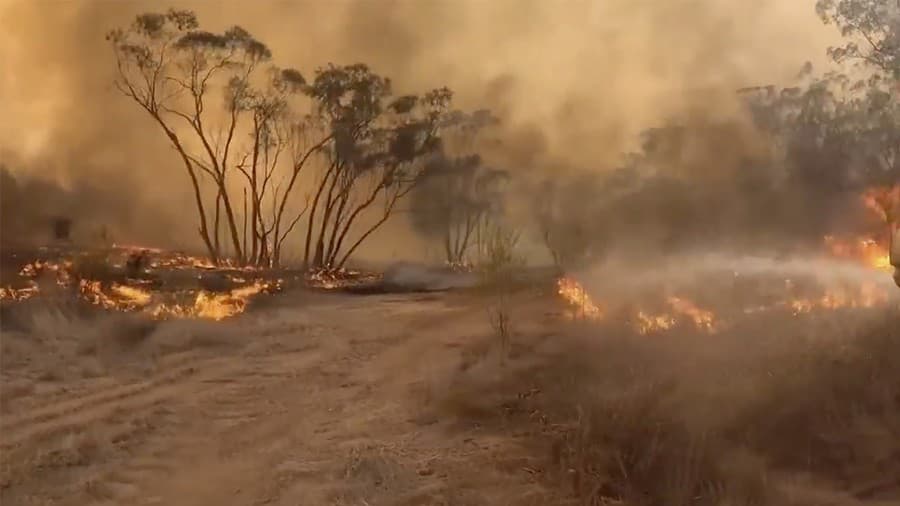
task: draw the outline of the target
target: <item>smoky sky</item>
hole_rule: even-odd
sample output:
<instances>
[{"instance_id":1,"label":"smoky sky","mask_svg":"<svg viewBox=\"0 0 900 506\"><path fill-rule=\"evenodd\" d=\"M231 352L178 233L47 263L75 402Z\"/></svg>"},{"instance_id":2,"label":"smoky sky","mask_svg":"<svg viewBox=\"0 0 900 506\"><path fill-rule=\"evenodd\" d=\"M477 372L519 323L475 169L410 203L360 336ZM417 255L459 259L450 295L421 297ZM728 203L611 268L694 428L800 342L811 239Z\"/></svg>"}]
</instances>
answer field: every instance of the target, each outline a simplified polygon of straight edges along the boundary
<instances>
[{"instance_id":1,"label":"smoky sky","mask_svg":"<svg viewBox=\"0 0 900 506\"><path fill-rule=\"evenodd\" d=\"M639 132L671 116L691 114L728 118L741 114L733 90L746 86L789 82L804 62L823 63L826 48L837 36L815 16L813 0L612 0L608 1L506 0L255 1L180 2L89 0L0 0L0 60L6 70L0 77L0 158L16 177L45 177L66 188L100 188L131 197L124 202L135 209L123 214L118 227L140 239L143 234L195 241L195 223L176 218L192 211L185 174L157 127L112 87L114 64L103 35L111 28L126 25L138 13L172 7L196 10L203 28L217 31L238 23L272 48L275 63L309 74L323 64L364 62L393 79L398 92L411 92L446 85L455 91L460 108L490 108L504 121L504 140L493 157L513 171L520 165L551 174L561 165L601 171L618 165L622 154L635 147ZM393 254L399 239L417 248L422 247L401 217L379 234L369 252L375 256ZM146 227L128 227L133 220L144 220ZM125 205L117 197L109 205Z\"/></svg>"}]
</instances>

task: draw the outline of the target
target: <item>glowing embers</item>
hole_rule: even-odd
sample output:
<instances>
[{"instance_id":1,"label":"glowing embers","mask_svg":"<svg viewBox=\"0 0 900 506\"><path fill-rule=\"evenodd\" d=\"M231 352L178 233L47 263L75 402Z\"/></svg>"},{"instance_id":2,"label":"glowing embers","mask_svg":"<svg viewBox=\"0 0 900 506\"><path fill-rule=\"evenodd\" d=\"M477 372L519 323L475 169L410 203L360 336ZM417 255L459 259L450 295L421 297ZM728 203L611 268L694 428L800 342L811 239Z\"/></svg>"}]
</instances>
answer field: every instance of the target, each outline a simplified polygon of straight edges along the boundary
<instances>
[{"instance_id":1,"label":"glowing embers","mask_svg":"<svg viewBox=\"0 0 900 506\"><path fill-rule=\"evenodd\" d=\"M19 288L11 287L0 287L0 300L7 300L20 301L29 299L39 294L39 287L33 280L28 286Z\"/></svg>"},{"instance_id":2,"label":"glowing embers","mask_svg":"<svg viewBox=\"0 0 900 506\"><path fill-rule=\"evenodd\" d=\"M809 297L793 298L788 303L794 314L808 313L816 309L836 310L842 308L869 308L888 304L889 296L887 290L872 283L863 283L855 287L834 287L828 288L818 297L813 298Z\"/></svg>"},{"instance_id":3,"label":"glowing embers","mask_svg":"<svg viewBox=\"0 0 900 506\"><path fill-rule=\"evenodd\" d=\"M308 272L305 276L306 284L311 287L323 289L338 289L375 281L379 279L378 275L355 270L343 269L320 269Z\"/></svg>"}]
</instances>

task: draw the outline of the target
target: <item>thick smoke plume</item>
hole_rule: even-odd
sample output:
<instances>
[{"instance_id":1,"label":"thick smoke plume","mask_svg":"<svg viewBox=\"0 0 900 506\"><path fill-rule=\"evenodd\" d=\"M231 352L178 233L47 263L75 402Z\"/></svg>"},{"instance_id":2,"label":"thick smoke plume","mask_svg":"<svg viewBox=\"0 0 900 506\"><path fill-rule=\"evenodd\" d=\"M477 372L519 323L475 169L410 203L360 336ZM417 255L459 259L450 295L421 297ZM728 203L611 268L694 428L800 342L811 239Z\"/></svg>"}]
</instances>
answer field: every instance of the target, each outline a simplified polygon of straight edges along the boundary
<instances>
[{"instance_id":1,"label":"thick smoke plume","mask_svg":"<svg viewBox=\"0 0 900 506\"><path fill-rule=\"evenodd\" d=\"M385 0L378 2L171 2L171 7L195 9L204 27L216 31L238 23L272 48L276 63L309 72L326 63L364 62L393 79L398 90L419 90L446 85L455 91L460 108L489 108L503 121L502 143L484 155L513 172L528 173L532 180L556 179L563 170L598 172L621 166L622 155L639 147L639 132L674 117L700 117L742 125L742 111L733 90L748 85L788 82L805 60L821 61L834 33L816 18L812 2L713 0L574 2L503 0L499 1L407 2ZM138 13L162 8L158 2L36 2L7 0L0 7L0 58L10 70L0 77L0 154L22 189L30 178L41 178L65 189L72 198L93 201L87 221L104 221L132 240L168 240L195 245L197 240L186 178L160 132L136 108L113 89L114 61L103 35L108 29L126 25ZM371 256L395 254L397 245L420 246L402 218L381 232L383 246L366 251ZM757 154L763 147L744 124L728 152ZM701 180L733 177L706 164L712 174L691 174ZM18 200L17 206L43 205L41 199ZM535 198L512 199L513 210ZM98 199L99 193L112 193L116 197Z\"/></svg>"}]
</instances>

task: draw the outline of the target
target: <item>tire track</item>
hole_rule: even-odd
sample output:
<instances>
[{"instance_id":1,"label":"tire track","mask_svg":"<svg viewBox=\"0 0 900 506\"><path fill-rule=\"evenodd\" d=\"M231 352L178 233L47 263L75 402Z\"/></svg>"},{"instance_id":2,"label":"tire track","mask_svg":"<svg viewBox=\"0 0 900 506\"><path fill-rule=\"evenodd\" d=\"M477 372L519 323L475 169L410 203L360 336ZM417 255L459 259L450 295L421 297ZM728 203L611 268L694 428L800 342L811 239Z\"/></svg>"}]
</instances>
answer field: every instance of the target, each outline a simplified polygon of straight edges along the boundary
<instances>
[{"instance_id":1,"label":"tire track","mask_svg":"<svg viewBox=\"0 0 900 506\"><path fill-rule=\"evenodd\" d=\"M209 360L190 366L185 366L156 378L131 385L91 392L81 397L33 410L7 423L0 426L2 437L0 444L0 452L7 451L34 439L42 439L71 430L81 428L112 417L118 412L133 413L142 411L171 399L189 384L223 376L234 372L234 361L223 358Z\"/></svg>"},{"instance_id":2,"label":"tire track","mask_svg":"<svg viewBox=\"0 0 900 506\"><path fill-rule=\"evenodd\" d=\"M23 425L43 422L98 404L146 391L154 386L173 382L189 374L199 367L217 359L202 358L194 354L182 354L173 360L165 361L160 367L165 367L164 372L152 378L123 385L108 378L100 384L87 385L85 389L74 392L75 396L55 393L39 397L32 405L23 406L22 413L16 416L4 415L0 421L0 433L5 434Z\"/></svg>"},{"instance_id":3,"label":"tire track","mask_svg":"<svg viewBox=\"0 0 900 506\"><path fill-rule=\"evenodd\" d=\"M312 367L322 359L322 355L312 350L255 359L247 361L232 356L234 362L243 362L245 367L233 369L228 377L217 376L203 379L198 382L205 390L193 390L190 407L183 408L190 425L180 427L172 436L134 453L122 464L95 474L91 481L99 484L89 495L89 503L167 504L176 499L183 485L185 463L192 463L192 469L202 468L204 473L223 474L222 485L248 489L263 481L268 471L259 468L261 474L250 476L251 470L241 467L246 463L259 462L262 456L286 447L288 441L295 437L302 420L297 418L297 406L290 402L297 395L306 395L310 389L307 380ZM216 493L192 489L192 494Z\"/></svg>"}]
</instances>

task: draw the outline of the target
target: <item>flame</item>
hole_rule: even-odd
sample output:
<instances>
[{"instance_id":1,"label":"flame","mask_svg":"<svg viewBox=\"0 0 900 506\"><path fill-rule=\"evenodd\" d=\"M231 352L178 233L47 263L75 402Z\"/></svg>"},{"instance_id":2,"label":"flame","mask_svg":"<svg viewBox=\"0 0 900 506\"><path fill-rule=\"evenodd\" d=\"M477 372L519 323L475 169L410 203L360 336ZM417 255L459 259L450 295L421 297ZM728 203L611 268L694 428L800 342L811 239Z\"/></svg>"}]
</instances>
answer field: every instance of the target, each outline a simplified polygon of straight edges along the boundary
<instances>
[{"instance_id":1,"label":"flame","mask_svg":"<svg viewBox=\"0 0 900 506\"><path fill-rule=\"evenodd\" d=\"M665 314L655 315L649 315L642 311L638 311L636 317L637 331L643 334L671 329L677 323L675 318L673 316Z\"/></svg>"},{"instance_id":2,"label":"flame","mask_svg":"<svg viewBox=\"0 0 900 506\"><path fill-rule=\"evenodd\" d=\"M206 291L198 291L191 305L181 305L177 304L156 306L149 312L153 317L162 319L173 318L195 317L205 319L220 320L234 316L243 312L252 296L280 287L280 280L273 283L259 281L251 285L235 289L223 294L216 294Z\"/></svg>"},{"instance_id":3,"label":"flame","mask_svg":"<svg viewBox=\"0 0 900 506\"><path fill-rule=\"evenodd\" d=\"M156 318L185 318L189 317L218 320L231 317L241 313L245 310L251 298L261 293L279 290L284 280L267 281L258 279L224 293L213 293L205 290L174 292L191 297L191 303L177 303L164 299L174 293L153 292L142 286L146 281L127 278L126 283L106 283L98 280L80 279L76 283L71 273L73 261L50 262L38 260L25 265L19 272L20 277L28 278L28 286L22 288L0 287L0 299L19 301L38 296L42 290L35 279L46 273L54 273L56 285L74 290L78 297L87 302L109 310L144 313ZM212 264L180 253L163 257L161 261L171 268L183 268ZM225 273L231 282L244 284L249 282L246 276L238 276ZM118 247L125 251L161 251L140 247ZM241 269L248 272L254 269Z\"/></svg>"},{"instance_id":4,"label":"flame","mask_svg":"<svg viewBox=\"0 0 900 506\"><path fill-rule=\"evenodd\" d=\"M677 297L669 297L668 302L676 312L689 318L697 328L711 332L716 331L716 319L714 313L708 310L702 309L692 302L688 300Z\"/></svg>"},{"instance_id":5,"label":"flame","mask_svg":"<svg viewBox=\"0 0 900 506\"><path fill-rule=\"evenodd\" d=\"M117 295L119 299L125 301L127 304L139 307L143 307L149 304L152 300L152 296L148 291L135 287L115 284L111 287L111 291Z\"/></svg>"},{"instance_id":6,"label":"flame","mask_svg":"<svg viewBox=\"0 0 900 506\"><path fill-rule=\"evenodd\" d=\"M567 277L562 277L557 280L557 291L567 303L577 310L577 316L590 319L599 319L604 316L604 312L599 306L595 304L582 286L575 279Z\"/></svg>"},{"instance_id":7,"label":"flame","mask_svg":"<svg viewBox=\"0 0 900 506\"><path fill-rule=\"evenodd\" d=\"M852 238L840 238L833 235L825 235L824 244L827 251L831 256L838 258L857 261L874 269L886 271L892 271L890 260L888 232L883 235L879 234L879 239L869 236L864 236ZM866 190L861 194L862 203L877 219L881 223L887 224L889 229L894 226L900 219L900 183L892 186L873 187Z\"/></svg>"},{"instance_id":8,"label":"flame","mask_svg":"<svg viewBox=\"0 0 900 506\"><path fill-rule=\"evenodd\" d=\"M836 258L860 261L863 265L876 269L889 271L892 267L890 263L888 245L879 244L876 240L867 237L852 239L840 239L832 235L825 235L824 240L825 246L830 255Z\"/></svg>"},{"instance_id":9,"label":"flame","mask_svg":"<svg viewBox=\"0 0 900 506\"><path fill-rule=\"evenodd\" d=\"M900 183L892 186L883 186L870 188L863 192L862 197L863 202L866 207L871 210L886 223L896 223L900 217Z\"/></svg>"},{"instance_id":10,"label":"flame","mask_svg":"<svg viewBox=\"0 0 900 506\"><path fill-rule=\"evenodd\" d=\"M4 287L0 287L0 300L8 300L19 301L29 299L39 294L39 288L36 283L32 282L26 287L20 288Z\"/></svg>"},{"instance_id":11,"label":"flame","mask_svg":"<svg viewBox=\"0 0 900 506\"><path fill-rule=\"evenodd\" d=\"M846 288L830 288L818 298L799 298L790 301L790 306L794 314L808 313L816 309L827 309L832 310L844 308L870 308L885 304L890 299L887 291L870 282L865 282L854 290Z\"/></svg>"},{"instance_id":12,"label":"flame","mask_svg":"<svg viewBox=\"0 0 900 506\"><path fill-rule=\"evenodd\" d=\"M52 273L57 277L57 281L61 284L68 282L70 278L70 271L73 265L72 261L68 260L60 262L54 262L38 260L25 265L18 274L23 277L32 278L36 278L45 273Z\"/></svg>"},{"instance_id":13,"label":"flame","mask_svg":"<svg viewBox=\"0 0 900 506\"><path fill-rule=\"evenodd\" d=\"M248 272L261 270L256 266L240 266L230 259L221 259L217 264L205 257L195 256L182 252L166 251L158 248L135 245L124 245L114 244L113 248L129 255L144 254L149 258L148 266L155 269L201 269L205 270L222 269L236 270Z\"/></svg>"},{"instance_id":14,"label":"flame","mask_svg":"<svg viewBox=\"0 0 900 506\"><path fill-rule=\"evenodd\" d=\"M797 316L817 310L835 310L843 308L872 308L887 304L890 299L889 293L885 288L868 281L854 287L830 287L823 289L818 295L810 297L791 296L796 290L795 284L790 280L785 280L783 296L766 304L749 305L737 311L747 314L778 310L787 310ZM638 333L647 334L669 330L681 324L687 324L703 332L714 334L729 322L719 318L715 312L710 309L703 308L693 301L683 296L670 296L665 299L661 306L654 305L655 309L644 307L638 307L625 316ZM570 277L562 277L557 280L558 294L573 309L566 316L596 320L601 320L605 318L604 304L595 302L578 281Z\"/></svg>"},{"instance_id":15,"label":"flame","mask_svg":"<svg viewBox=\"0 0 900 506\"><path fill-rule=\"evenodd\" d=\"M686 319L699 329L712 333L717 330L717 321L713 312L699 307L694 302L682 297L669 297L666 301L672 312L652 313L642 309L637 310L634 315L634 323L638 331L642 333L647 333L669 329L675 326L678 322ZM557 292L572 309L570 316L594 320L599 320L605 318L605 312L600 305L594 302L583 286L576 280L570 277L562 277L557 280Z\"/></svg>"},{"instance_id":16,"label":"flame","mask_svg":"<svg viewBox=\"0 0 900 506\"><path fill-rule=\"evenodd\" d=\"M377 275L362 272L357 270L341 269L319 269L307 273L305 277L306 283L310 286L325 289L334 289L348 286L359 283L374 281L378 279Z\"/></svg>"}]
</instances>

